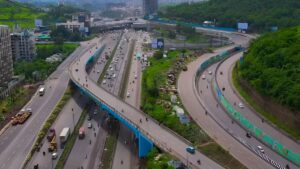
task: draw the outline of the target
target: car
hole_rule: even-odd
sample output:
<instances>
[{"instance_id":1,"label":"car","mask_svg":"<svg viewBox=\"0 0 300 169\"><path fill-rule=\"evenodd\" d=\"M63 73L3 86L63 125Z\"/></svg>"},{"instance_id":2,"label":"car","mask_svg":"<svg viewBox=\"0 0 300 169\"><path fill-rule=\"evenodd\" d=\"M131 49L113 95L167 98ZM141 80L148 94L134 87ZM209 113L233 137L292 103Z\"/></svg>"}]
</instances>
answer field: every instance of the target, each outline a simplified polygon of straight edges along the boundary
<instances>
[{"instance_id":1,"label":"car","mask_svg":"<svg viewBox=\"0 0 300 169\"><path fill-rule=\"evenodd\" d=\"M100 70L97 70L97 73L100 73Z\"/></svg>"},{"instance_id":2,"label":"car","mask_svg":"<svg viewBox=\"0 0 300 169\"><path fill-rule=\"evenodd\" d=\"M103 80L103 84L106 84L106 80Z\"/></svg>"},{"instance_id":3,"label":"car","mask_svg":"<svg viewBox=\"0 0 300 169\"><path fill-rule=\"evenodd\" d=\"M246 135L248 138L251 138L251 136L250 132L247 132Z\"/></svg>"},{"instance_id":4,"label":"car","mask_svg":"<svg viewBox=\"0 0 300 169\"><path fill-rule=\"evenodd\" d=\"M95 109L93 114L96 115L97 113L97 111Z\"/></svg>"},{"instance_id":5,"label":"car","mask_svg":"<svg viewBox=\"0 0 300 169\"><path fill-rule=\"evenodd\" d=\"M205 80L206 78L206 76L204 75L202 75L202 79Z\"/></svg>"},{"instance_id":6,"label":"car","mask_svg":"<svg viewBox=\"0 0 300 169\"><path fill-rule=\"evenodd\" d=\"M264 150L261 146L257 146L258 150L262 153L266 152Z\"/></svg>"},{"instance_id":7,"label":"car","mask_svg":"<svg viewBox=\"0 0 300 169\"><path fill-rule=\"evenodd\" d=\"M130 92L127 92L127 96L129 99L130 95Z\"/></svg>"},{"instance_id":8,"label":"car","mask_svg":"<svg viewBox=\"0 0 300 169\"><path fill-rule=\"evenodd\" d=\"M245 106L241 103L239 103L238 106L243 109L244 107Z\"/></svg>"},{"instance_id":9,"label":"car","mask_svg":"<svg viewBox=\"0 0 300 169\"><path fill-rule=\"evenodd\" d=\"M89 114L87 120L90 121L91 120L91 116Z\"/></svg>"},{"instance_id":10,"label":"car","mask_svg":"<svg viewBox=\"0 0 300 169\"><path fill-rule=\"evenodd\" d=\"M195 150L196 151L194 147L189 146L189 147L186 148L186 151L191 154L195 154Z\"/></svg>"},{"instance_id":11,"label":"car","mask_svg":"<svg viewBox=\"0 0 300 169\"><path fill-rule=\"evenodd\" d=\"M58 155L55 151L53 154L52 152L52 159L57 159Z\"/></svg>"},{"instance_id":12,"label":"car","mask_svg":"<svg viewBox=\"0 0 300 169\"><path fill-rule=\"evenodd\" d=\"M90 121L88 124L88 128L92 128L92 123Z\"/></svg>"},{"instance_id":13,"label":"car","mask_svg":"<svg viewBox=\"0 0 300 169\"><path fill-rule=\"evenodd\" d=\"M212 71L207 72L211 75L212 73Z\"/></svg>"},{"instance_id":14,"label":"car","mask_svg":"<svg viewBox=\"0 0 300 169\"><path fill-rule=\"evenodd\" d=\"M134 78L137 79L137 75L135 73Z\"/></svg>"}]
</instances>

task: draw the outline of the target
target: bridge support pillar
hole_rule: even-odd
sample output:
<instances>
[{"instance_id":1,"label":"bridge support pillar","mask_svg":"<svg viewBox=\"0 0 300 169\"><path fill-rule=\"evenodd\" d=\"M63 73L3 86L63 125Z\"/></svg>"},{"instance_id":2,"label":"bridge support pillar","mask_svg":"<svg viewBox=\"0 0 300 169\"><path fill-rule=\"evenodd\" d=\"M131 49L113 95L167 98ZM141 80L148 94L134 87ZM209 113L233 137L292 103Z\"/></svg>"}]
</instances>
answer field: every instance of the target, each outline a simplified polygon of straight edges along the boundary
<instances>
[{"instance_id":1,"label":"bridge support pillar","mask_svg":"<svg viewBox=\"0 0 300 169\"><path fill-rule=\"evenodd\" d=\"M151 141L141 133L139 133L139 157L146 157L153 147L153 145L152 141Z\"/></svg>"}]
</instances>

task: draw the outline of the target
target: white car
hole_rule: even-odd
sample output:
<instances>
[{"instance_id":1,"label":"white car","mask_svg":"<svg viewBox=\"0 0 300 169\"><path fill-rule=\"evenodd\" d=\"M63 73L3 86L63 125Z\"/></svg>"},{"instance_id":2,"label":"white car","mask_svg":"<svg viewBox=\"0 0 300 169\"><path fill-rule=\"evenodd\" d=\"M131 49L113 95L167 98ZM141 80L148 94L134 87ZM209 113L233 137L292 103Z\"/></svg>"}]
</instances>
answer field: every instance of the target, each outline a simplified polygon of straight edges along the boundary
<instances>
[{"instance_id":1,"label":"white car","mask_svg":"<svg viewBox=\"0 0 300 169\"><path fill-rule=\"evenodd\" d=\"M127 97L130 97L130 93L128 91L127 93Z\"/></svg>"},{"instance_id":2,"label":"white car","mask_svg":"<svg viewBox=\"0 0 300 169\"><path fill-rule=\"evenodd\" d=\"M58 156L59 155L55 152L53 153L52 154L52 159L56 159Z\"/></svg>"},{"instance_id":3,"label":"white car","mask_svg":"<svg viewBox=\"0 0 300 169\"><path fill-rule=\"evenodd\" d=\"M245 106L241 103L239 103L238 106L243 109L244 107Z\"/></svg>"},{"instance_id":4,"label":"white car","mask_svg":"<svg viewBox=\"0 0 300 169\"><path fill-rule=\"evenodd\" d=\"M97 70L97 73L100 73L100 70Z\"/></svg>"},{"instance_id":5,"label":"white car","mask_svg":"<svg viewBox=\"0 0 300 169\"><path fill-rule=\"evenodd\" d=\"M212 73L212 71L207 72L211 75Z\"/></svg>"},{"instance_id":6,"label":"white car","mask_svg":"<svg viewBox=\"0 0 300 169\"><path fill-rule=\"evenodd\" d=\"M104 79L103 84L106 84L106 80L105 81Z\"/></svg>"},{"instance_id":7,"label":"white car","mask_svg":"<svg viewBox=\"0 0 300 169\"><path fill-rule=\"evenodd\" d=\"M88 128L92 128L92 123L90 121L88 124Z\"/></svg>"},{"instance_id":8,"label":"white car","mask_svg":"<svg viewBox=\"0 0 300 169\"><path fill-rule=\"evenodd\" d=\"M258 150L262 153L264 153L264 150L261 146L257 146Z\"/></svg>"},{"instance_id":9,"label":"white car","mask_svg":"<svg viewBox=\"0 0 300 169\"><path fill-rule=\"evenodd\" d=\"M206 78L206 76L204 75L202 75L202 79L205 80Z\"/></svg>"}]
</instances>

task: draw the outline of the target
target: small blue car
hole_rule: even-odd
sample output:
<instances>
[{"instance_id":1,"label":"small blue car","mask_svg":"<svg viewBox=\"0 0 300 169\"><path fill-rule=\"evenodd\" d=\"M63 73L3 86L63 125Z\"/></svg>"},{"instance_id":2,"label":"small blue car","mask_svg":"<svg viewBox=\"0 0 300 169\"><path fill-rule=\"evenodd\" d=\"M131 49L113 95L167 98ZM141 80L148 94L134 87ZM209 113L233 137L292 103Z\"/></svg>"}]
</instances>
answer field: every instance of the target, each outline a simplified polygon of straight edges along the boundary
<instances>
[{"instance_id":1,"label":"small blue car","mask_svg":"<svg viewBox=\"0 0 300 169\"><path fill-rule=\"evenodd\" d=\"M191 154L195 154L195 148L190 146L186 148L186 151L190 153Z\"/></svg>"}]
</instances>

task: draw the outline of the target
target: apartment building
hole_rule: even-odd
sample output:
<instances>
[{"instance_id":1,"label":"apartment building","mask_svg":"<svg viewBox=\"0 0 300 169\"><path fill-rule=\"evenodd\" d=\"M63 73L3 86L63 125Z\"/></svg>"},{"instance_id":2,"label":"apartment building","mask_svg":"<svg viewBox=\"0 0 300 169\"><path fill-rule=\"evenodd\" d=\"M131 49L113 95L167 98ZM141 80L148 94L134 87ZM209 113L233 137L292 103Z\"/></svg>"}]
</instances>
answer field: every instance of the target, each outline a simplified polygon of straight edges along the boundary
<instances>
[{"instance_id":1,"label":"apartment building","mask_svg":"<svg viewBox=\"0 0 300 169\"><path fill-rule=\"evenodd\" d=\"M13 62L11 48L11 40L9 27L4 25L0 25L0 87L3 86L5 87L12 78L13 74Z\"/></svg>"}]
</instances>

